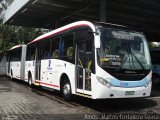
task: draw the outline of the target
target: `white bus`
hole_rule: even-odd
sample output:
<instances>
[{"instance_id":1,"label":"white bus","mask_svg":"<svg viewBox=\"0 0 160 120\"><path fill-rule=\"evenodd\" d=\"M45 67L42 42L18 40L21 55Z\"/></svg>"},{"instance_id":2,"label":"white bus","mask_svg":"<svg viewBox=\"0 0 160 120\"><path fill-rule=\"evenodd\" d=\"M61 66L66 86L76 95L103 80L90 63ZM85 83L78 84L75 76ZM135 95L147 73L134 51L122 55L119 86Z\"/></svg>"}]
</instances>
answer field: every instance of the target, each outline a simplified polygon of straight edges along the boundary
<instances>
[{"instance_id":1,"label":"white bus","mask_svg":"<svg viewBox=\"0 0 160 120\"><path fill-rule=\"evenodd\" d=\"M151 66L149 50L147 45L146 40L143 34L138 32L126 30L126 28L119 25L112 24L106 23L93 23L86 21L79 21L62 27L40 36L31 42L26 45L17 48L13 48L9 50L8 61L8 75L14 78L19 78L29 83L29 85L37 85L61 91L64 98L66 99L70 99L72 94L88 97L94 99L117 98L121 98L144 97L150 96L151 90ZM22 49L21 60L18 52L16 53L18 62L16 62L17 65L11 65L15 63L14 62L15 53L18 49Z\"/></svg>"}]
</instances>

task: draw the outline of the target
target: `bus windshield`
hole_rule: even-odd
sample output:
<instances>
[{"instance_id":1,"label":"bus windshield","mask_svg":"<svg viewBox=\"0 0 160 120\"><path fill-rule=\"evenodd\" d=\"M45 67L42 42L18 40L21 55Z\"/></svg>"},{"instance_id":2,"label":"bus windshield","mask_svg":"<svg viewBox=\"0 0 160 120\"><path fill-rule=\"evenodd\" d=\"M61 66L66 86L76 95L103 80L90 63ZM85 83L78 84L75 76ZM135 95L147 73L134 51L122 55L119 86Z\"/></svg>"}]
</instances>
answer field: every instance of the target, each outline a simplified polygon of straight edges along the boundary
<instances>
[{"instance_id":1,"label":"bus windshield","mask_svg":"<svg viewBox=\"0 0 160 120\"><path fill-rule=\"evenodd\" d=\"M103 28L105 29L99 29L101 42L101 46L99 50L98 48L98 62L101 67L111 68L113 69L122 70L146 70L151 68L151 66L148 48L145 38L142 34L134 32L127 31L121 30L109 29Z\"/></svg>"}]
</instances>

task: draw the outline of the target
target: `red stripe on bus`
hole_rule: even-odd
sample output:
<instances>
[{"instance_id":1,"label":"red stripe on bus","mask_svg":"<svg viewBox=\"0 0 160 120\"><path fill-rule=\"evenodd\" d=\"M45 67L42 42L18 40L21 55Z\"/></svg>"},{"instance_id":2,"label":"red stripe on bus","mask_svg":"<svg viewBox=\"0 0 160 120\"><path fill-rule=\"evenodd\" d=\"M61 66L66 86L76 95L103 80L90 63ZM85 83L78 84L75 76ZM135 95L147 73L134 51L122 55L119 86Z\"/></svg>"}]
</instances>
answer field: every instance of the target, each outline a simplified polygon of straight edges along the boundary
<instances>
[{"instance_id":1,"label":"red stripe on bus","mask_svg":"<svg viewBox=\"0 0 160 120\"><path fill-rule=\"evenodd\" d=\"M79 24L81 25L76 25L62 30L52 34L39 39L35 40L34 42L34 40L31 42L27 44L29 44L40 41L40 40L45 39L46 39L52 36L60 33L74 28L81 26L90 26L87 24Z\"/></svg>"},{"instance_id":2,"label":"red stripe on bus","mask_svg":"<svg viewBox=\"0 0 160 120\"><path fill-rule=\"evenodd\" d=\"M35 83L37 83L50 86L59 88L60 86L55 85L46 83L39 81L35 81Z\"/></svg>"},{"instance_id":3,"label":"red stripe on bus","mask_svg":"<svg viewBox=\"0 0 160 120\"><path fill-rule=\"evenodd\" d=\"M21 78L17 76L14 78L19 79Z\"/></svg>"}]
</instances>

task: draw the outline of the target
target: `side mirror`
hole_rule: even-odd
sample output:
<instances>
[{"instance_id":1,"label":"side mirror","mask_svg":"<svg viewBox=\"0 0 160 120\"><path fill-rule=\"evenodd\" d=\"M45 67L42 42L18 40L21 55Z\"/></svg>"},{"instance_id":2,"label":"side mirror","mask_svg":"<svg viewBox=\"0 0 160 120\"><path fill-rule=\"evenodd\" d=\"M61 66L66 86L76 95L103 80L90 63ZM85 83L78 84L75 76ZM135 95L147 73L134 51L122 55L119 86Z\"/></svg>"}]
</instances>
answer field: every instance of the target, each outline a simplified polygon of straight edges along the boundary
<instances>
[{"instance_id":1,"label":"side mirror","mask_svg":"<svg viewBox=\"0 0 160 120\"><path fill-rule=\"evenodd\" d=\"M95 38L95 48L100 48L100 39L99 35L96 35Z\"/></svg>"}]
</instances>

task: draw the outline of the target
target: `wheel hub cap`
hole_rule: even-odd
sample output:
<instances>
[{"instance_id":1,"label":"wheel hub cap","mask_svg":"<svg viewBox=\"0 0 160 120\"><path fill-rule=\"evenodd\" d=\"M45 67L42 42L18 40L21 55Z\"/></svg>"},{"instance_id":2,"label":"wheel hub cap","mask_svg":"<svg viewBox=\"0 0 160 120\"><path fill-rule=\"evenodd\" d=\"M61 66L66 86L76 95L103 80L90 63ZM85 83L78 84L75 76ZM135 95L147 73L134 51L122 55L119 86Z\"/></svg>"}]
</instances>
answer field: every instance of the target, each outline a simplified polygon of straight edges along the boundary
<instances>
[{"instance_id":1,"label":"wheel hub cap","mask_svg":"<svg viewBox=\"0 0 160 120\"><path fill-rule=\"evenodd\" d=\"M66 94L70 93L70 86L71 85L67 84L65 85L64 86L64 94Z\"/></svg>"}]
</instances>

